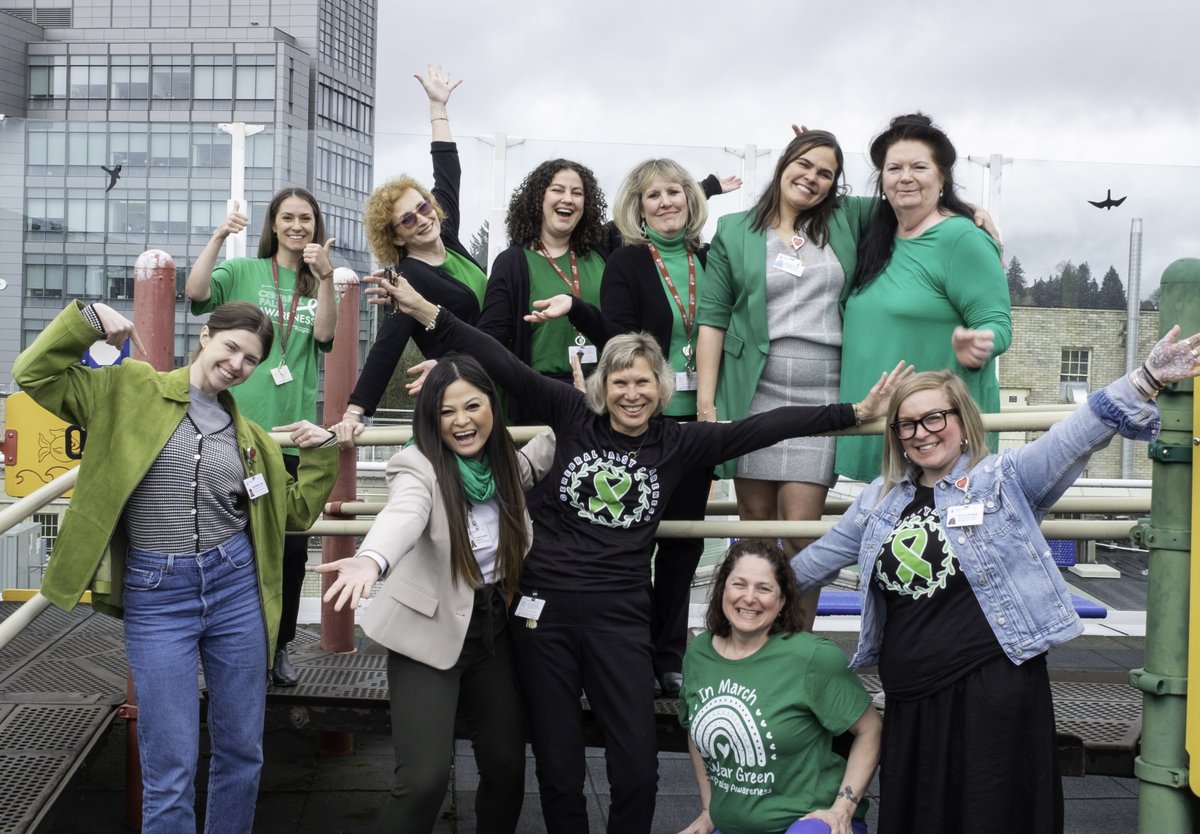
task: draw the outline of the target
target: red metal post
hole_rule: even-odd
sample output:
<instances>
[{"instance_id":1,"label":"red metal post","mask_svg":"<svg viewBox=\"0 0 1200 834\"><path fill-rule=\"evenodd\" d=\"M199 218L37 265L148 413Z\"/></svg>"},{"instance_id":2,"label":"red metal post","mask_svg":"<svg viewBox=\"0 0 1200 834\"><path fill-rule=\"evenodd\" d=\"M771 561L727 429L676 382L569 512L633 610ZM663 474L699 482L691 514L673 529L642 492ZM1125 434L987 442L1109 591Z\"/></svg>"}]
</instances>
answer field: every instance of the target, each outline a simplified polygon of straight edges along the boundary
<instances>
[{"instance_id":1,"label":"red metal post","mask_svg":"<svg viewBox=\"0 0 1200 834\"><path fill-rule=\"evenodd\" d=\"M175 322L175 264L170 255L160 250L147 250L137 258L134 270L134 325L147 354L143 356L136 355L136 346L131 349L131 357L146 361L159 371L173 369ZM131 674L127 673L126 702L118 712L126 721L126 761L125 816L130 826L140 831L142 820L142 784L137 737L137 703Z\"/></svg>"},{"instance_id":2,"label":"red metal post","mask_svg":"<svg viewBox=\"0 0 1200 834\"><path fill-rule=\"evenodd\" d=\"M147 250L136 259L134 271L134 324L147 355L141 356L131 353L135 358L142 359L161 371L171 370L174 365L176 270L175 263L169 254L160 250Z\"/></svg>"},{"instance_id":3,"label":"red metal post","mask_svg":"<svg viewBox=\"0 0 1200 834\"><path fill-rule=\"evenodd\" d=\"M357 378L359 351L358 338L359 328L360 286L357 274L347 268L337 268L334 277L340 296L337 324L333 349L325 357L324 424L329 425L340 421ZM354 652L354 613L347 608L339 612L334 610L332 603L321 602L321 648L327 651L343 653ZM342 502L356 500L357 474L357 449L341 450L339 473L329 500L336 506ZM319 755L323 757L347 756L353 754L353 734L323 731L319 739ZM322 543L322 562L327 563L354 555L354 539L347 536L325 536ZM322 594L333 583L333 576L328 574L323 577ZM348 519L344 515L330 513L325 516L331 519Z\"/></svg>"}]
</instances>

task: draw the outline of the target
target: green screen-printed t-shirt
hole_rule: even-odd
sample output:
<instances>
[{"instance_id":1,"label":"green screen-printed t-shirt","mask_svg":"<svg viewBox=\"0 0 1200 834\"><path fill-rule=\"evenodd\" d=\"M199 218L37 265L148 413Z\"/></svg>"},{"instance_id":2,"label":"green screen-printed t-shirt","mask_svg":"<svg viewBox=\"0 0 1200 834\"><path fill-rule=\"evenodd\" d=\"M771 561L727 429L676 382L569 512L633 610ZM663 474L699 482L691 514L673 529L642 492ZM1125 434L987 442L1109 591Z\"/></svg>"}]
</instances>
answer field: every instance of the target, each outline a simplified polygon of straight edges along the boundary
<instances>
[{"instance_id":1,"label":"green screen-printed t-shirt","mask_svg":"<svg viewBox=\"0 0 1200 834\"><path fill-rule=\"evenodd\" d=\"M287 341L286 362L293 381L277 386L270 371L280 364L282 345L278 298L282 296L284 324L288 319L296 278L295 272L280 265L278 271L280 292L276 293L272 277L271 258L233 258L225 261L213 269L209 300L191 303L192 315L206 314L225 302L246 301L260 307L272 321L275 333L271 352L244 382L232 388L231 393L243 415L267 429L305 419L315 421L319 365L318 354L332 349L332 341L318 344L312 336L317 306L317 298L305 296L299 298L292 328ZM284 449L286 453L298 454L296 449Z\"/></svg>"},{"instance_id":2,"label":"green screen-printed t-shirt","mask_svg":"<svg viewBox=\"0 0 1200 834\"><path fill-rule=\"evenodd\" d=\"M446 258L440 268L451 275L475 294L481 310L483 305L486 289L486 275L475 263L458 253L446 248Z\"/></svg>"},{"instance_id":3,"label":"green screen-printed t-shirt","mask_svg":"<svg viewBox=\"0 0 1200 834\"><path fill-rule=\"evenodd\" d=\"M541 373L569 374L571 370L567 349L575 345L578 333L566 317L560 319L532 324L530 366ZM525 248L530 278L530 303L532 312L532 302L565 293L570 294L572 290L540 252ZM579 275L580 297L599 308L601 280L605 263L595 251L590 251L587 255L576 259ZM567 253L553 260L564 275L571 278L570 255ZM586 372L593 366L589 364L584 366Z\"/></svg>"},{"instance_id":4,"label":"green screen-printed t-shirt","mask_svg":"<svg viewBox=\"0 0 1200 834\"><path fill-rule=\"evenodd\" d=\"M824 638L802 632L791 637L775 634L753 656L727 661L714 650L709 632L702 634L690 643L685 657L679 707L680 720L703 759L711 788L710 817L723 834L764 834L783 831L803 815L832 806L845 775L846 761L832 750L832 739L852 727L870 705L870 698L839 647ZM860 818L866 814L867 804L864 800L854 814Z\"/></svg>"}]
</instances>

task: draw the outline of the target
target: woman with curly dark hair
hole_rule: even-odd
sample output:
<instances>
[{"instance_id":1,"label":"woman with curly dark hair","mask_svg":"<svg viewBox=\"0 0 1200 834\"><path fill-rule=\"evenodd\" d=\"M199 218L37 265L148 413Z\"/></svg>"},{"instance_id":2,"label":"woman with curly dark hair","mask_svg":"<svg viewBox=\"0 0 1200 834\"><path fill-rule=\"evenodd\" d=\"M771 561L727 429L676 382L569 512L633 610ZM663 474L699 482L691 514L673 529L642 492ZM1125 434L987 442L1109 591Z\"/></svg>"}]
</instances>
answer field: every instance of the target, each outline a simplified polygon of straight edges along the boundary
<instances>
[{"instance_id":1,"label":"woman with curly dark hair","mask_svg":"<svg viewBox=\"0 0 1200 834\"><path fill-rule=\"evenodd\" d=\"M583 349L582 363L587 371L597 361L596 350L566 319L530 324L523 317L532 312L531 300L548 298L565 291L594 305L599 305L601 279L608 251L603 225L607 203L591 169L564 158L545 161L528 174L511 198L505 222L511 246L500 254L492 265L479 326L536 371L571 383L570 352ZM522 409L509 402L509 422L516 424L523 422Z\"/></svg>"},{"instance_id":2,"label":"woman with curly dark hair","mask_svg":"<svg viewBox=\"0 0 1200 834\"><path fill-rule=\"evenodd\" d=\"M375 258L403 275L429 297L470 323L478 320L483 301L487 275L458 238L460 168L457 146L452 140L447 109L448 98L462 80L452 82L441 67L429 67L428 77L416 76L428 96L432 134L431 153L435 182L432 192L407 174L390 180L372 192L364 208L364 230ZM427 356L436 357L441 351L405 316L390 316L384 322L367 357L341 422L332 427L343 445L353 443L353 437L363 431L363 416L373 414L411 337Z\"/></svg>"}]
</instances>

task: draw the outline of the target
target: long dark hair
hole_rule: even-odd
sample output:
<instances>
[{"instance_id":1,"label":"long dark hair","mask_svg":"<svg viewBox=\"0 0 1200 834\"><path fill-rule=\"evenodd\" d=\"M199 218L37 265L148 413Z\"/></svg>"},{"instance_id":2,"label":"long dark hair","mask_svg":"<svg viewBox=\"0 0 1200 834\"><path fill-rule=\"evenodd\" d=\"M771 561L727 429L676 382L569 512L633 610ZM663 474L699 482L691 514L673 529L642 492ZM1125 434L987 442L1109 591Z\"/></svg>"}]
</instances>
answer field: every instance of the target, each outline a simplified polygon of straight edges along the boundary
<instances>
[{"instance_id":1,"label":"long dark hair","mask_svg":"<svg viewBox=\"0 0 1200 834\"><path fill-rule=\"evenodd\" d=\"M792 139L779 158L770 183L753 208L752 231L762 232L773 227L780 220L782 197L781 177L787 166L814 148L825 147L832 149L836 159L837 168L834 181L825 199L815 206L800 213L796 220L797 225L807 224L810 238L817 246L825 246L829 236L829 219L847 189L844 180L844 156L836 136L828 131L818 130L809 130Z\"/></svg>"},{"instance_id":2,"label":"long dark hair","mask_svg":"<svg viewBox=\"0 0 1200 834\"><path fill-rule=\"evenodd\" d=\"M560 158L543 162L529 173L513 194L506 215L507 232L511 243L533 249L540 241L543 218L542 208L544 195L558 172L567 169L575 171L583 181L584 195L583 214L571 234L570 247L579 257L596 248L603 239L603 218L608 205L592 171L579 163Z\"/></svg>"},{"instance_id":3,"label":"long dark hair","mask_svg":"<svg viewBox=\"0 0 1200 834\"><path fill-rule=\"evenodd\" d=\"M768 634L783 632L790 636L802 630L809 618L809 613L800 606L801 596L799 583L786 556L776 542L763 539L738 539L731 544L722 563L717 569L706 615L706 628L713 635L728 639L731 633L731 625L723 610L723 598L729 577L736 563L742 558L749 555L761 557L770 563L779 589L782 607L776 619L771 625Z\"/></svg>"},{"instance_id":4,"label":"long dark hair","mask_svg":"<svg viewBox=\"0 0 1200 834\"><path fill-rule=\"evenodd\" d=\"M259 241L258 258L270 258L276 255L279 245L274 229L276 216L283 201L293 196L304 200L310 204L314 217L313 241L322 246L327 238L322 212L316 198L308 191L299 187L288 187L276 193L269 204ZM318 280L307 263L302 258L296 269L296 278L301 295L316 298Z\"/></svg>"},{"instance_id":5,"label":"long dark hair","mask_svg":"<svg viewBox=\"0 0 1200 834\"><path fill-rule=\"evenodd\" d=\"M895 211L885 202L881 174L888 150L898 142L907 140L920 142L927 146L943 180L942 194L938 201L939 209L970 218L974 212L957 194L953 174L953 167L957 157L956 150L946 134L934 125L930 117L920 113L901 115L893 118L888 129L875 137L870 147L870 157L875 168L873 177L876 187L876 194L880 199L871 217L867 231L860 242L856 268L853 279L854 292L861 290L883 271L892 255L898 222Z\"/></svg>"},{"instance_id":6,"label":"long dark hair","mask_svg":"<svg viewBox=\"0 0 1200 834\"><path fill-rule=\"evenodd\" d=\"M495 387L475 358L452 352L442 358L428 376L416 401L413 420L413 435L416 446L430 463L436 476L450 535L452 577L456 583L464 581L476 588L482 586L482 577L470 544L467 523L467 500L463 487L455 454L442 443L440 428L440 412L445 391L455 380L462 380L477 388L486 395L492 411L493 427L484 449L492 469L500 513L500 531L496 562L497 582L507 596L517 591L523 559L529 544L525 520L525 502L513 443L505 426Z\"/></svg>"}]
</instances>

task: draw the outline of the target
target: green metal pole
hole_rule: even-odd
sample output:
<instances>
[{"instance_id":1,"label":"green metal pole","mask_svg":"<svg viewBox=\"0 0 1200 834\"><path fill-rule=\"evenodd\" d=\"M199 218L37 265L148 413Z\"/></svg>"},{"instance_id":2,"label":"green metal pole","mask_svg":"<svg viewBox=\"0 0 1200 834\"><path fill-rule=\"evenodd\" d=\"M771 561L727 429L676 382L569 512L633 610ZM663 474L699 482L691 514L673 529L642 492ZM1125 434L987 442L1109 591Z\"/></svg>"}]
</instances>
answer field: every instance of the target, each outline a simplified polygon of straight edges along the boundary
<instances>
[{"instance_id":1,"label":"green metal pole","mask_svg":"<svg viewBox=\"0 0 1200 834\"><path fill-rule=\"evenodd\" d=\"M1144 692L1141 748L1134 771L1140 781L1138 834L1190 834L1194 831L1195 799L1188 785L1188 759L1185 747L1192 494L1190 465L1193 447L1193 386L1190 382L1162 392L1158 399L1164 427L1158 441L1150 446L1153 479L1150 526L1140 531L1148 548L1148 588L1144 668L1131 671L1131 683ZM1178 322L1187 336L1200 330L1200 259L1184 259L1173 262L1163 273L1160 301L1160 336Z\"/></svg>"}]
</instances>

